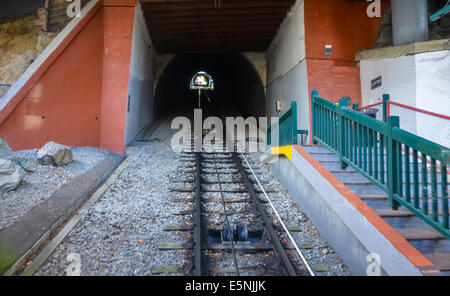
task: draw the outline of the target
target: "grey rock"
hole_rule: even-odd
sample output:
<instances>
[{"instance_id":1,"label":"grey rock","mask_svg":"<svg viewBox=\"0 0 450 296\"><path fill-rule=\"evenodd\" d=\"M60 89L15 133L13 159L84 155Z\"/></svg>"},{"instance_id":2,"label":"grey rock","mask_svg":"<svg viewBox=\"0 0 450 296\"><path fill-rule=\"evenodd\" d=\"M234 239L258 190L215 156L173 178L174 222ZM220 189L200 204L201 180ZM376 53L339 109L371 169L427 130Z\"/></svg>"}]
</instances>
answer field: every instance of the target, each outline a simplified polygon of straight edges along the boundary
<instances>
[{"instance_id":1,"label":"grey rock","mask_svg":"<svg viewBox=\"0 0 450 296\"><path fill-rule=\"evenodd\" d=\"M9 145L5 140L0 138L0 158L2 159L6 159L11 160L13 157L13 153Z\"/></svg>"},{"instance_id":2,"label":"grey rock","mask_svg":"<svg viewBox=\"0 0 450 296\"><path fill-rule=\"evenodd\" d=\"M0 159L0 192L13 191L11 190L17 189L20 185L25 175L25 171L21 167L10 160L6 159Z\"/></svg>"},{"instance_id":3,"label":"grey rock","mask_svg":"<svg viewBox=\"0 0 450 296\"><path fill-rule=\"evenodd\" d=\"M50 141L46 144L39 150L37 155L38 161L41 165L50 165L59 166L68 164L72 162L73 160L72 148L67 146Z\"/></svg>"}]
</instances>

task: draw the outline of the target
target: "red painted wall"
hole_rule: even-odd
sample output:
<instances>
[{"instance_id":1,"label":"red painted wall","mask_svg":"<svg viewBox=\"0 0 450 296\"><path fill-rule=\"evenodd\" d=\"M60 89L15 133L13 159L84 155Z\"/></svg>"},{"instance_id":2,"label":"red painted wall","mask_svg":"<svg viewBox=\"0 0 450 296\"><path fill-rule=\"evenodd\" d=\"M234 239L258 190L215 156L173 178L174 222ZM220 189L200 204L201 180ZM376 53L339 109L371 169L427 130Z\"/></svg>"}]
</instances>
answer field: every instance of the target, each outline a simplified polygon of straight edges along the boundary
<instances>
[{"instance_id":1,"label":"red painted wall","mask_svg":"<svg viewBox=\"0 0 450 296\"><path fill-rule=\"evenodd\" d=\"M355 55L357 51L373 48L378 34L381 18L369 18L366 13L369 2L342 0L305 0L304 6L305 20L305 32L307 67L309 91L318 90L321 97L335 101L344 96L350 96L353 103L361 103L360 73L355 63ZM333 46L333 55L329 57L325 56L325 47L328 43ZM382 12L387 3L382 3Z\"/></svg>"},{"instance_id":2,"label":"red painted wall","mask_svg":"<svg viewBox=\"0 0 450 296\"><path fill-rule=\"evenodd\" d=\"M100 146L116 152L124 153L124 143L128 93L128 89L132 43L135 8L133 7L109 6L105 3L103 21L104 29L103 82L103 92L101 98L101 133Z\"/></svg>"},{"instance_id":3,"label":"red painted wall","mask_svg":"<svg viewBox=\"0 0 450 296\"><path fill-rule=\"evenodd\" d=\"M50 140L69 145L98 147L100 143L100 105L102 74L103 29L102 25L103 19L103 14L100 9L42 75L20 102L4 121L0 127L0 136L8 142L13 150L18 150L34 148L39 148Z\"/></svg>"},{"instance_id":4,"label":"red painted wall","mask_svg":"<svg viewBox=\"0 0 450 296\"><path fill-rule=\"evenodd\" d=\"M105 0L98 3L89 14L54 51L22 88L0 112L0 137L7 140L13 150L39 148L49 141L55 141L66 145L102 147L118 153L124 153L124 135L129 74L129 65L131 56L132 38L136 0Z\"/></svg>"}]
</instances>

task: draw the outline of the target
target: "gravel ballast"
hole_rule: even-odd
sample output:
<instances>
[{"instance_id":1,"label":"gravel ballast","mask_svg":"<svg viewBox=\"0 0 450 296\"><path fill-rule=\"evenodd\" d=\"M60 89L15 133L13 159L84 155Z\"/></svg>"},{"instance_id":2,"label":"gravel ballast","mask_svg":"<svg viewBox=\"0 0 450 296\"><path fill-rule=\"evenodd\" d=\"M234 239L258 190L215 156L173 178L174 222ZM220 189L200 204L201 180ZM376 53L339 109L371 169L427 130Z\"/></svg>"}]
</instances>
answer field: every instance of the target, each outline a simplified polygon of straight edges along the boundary
<instances>
[{"instance_id":1,"label":"gravel ballast","mask_svg":"<svg viewBox=\"0 0 450 296\"><path fill-rule=\"evenodd\" d=\"M172 151L170 144L171 137L175 131L170 131L170 122L167 122L153 134L149 143L140 146L138 151L121 175L95 204L85 212L81 220L38 271L36 275L66 275L72 261L69 255L74 253L78 255L81 261L80 275L153 275L153 266L182 265L192 260L192 250L160 251L157 246L164 242L184 242L193 239L189 232L172 232L164 231L165 226L192 223L192 215L172 215L174 211L188 210L193 204L173 202L170 198L183 196L187 198L192 197L190 193L174 193L169 189L186 185L171 183L172 178L189 178L193 175L186 173L176 173L178 169L187 164L179 159L180 155ZM317 275L350 275L348 270L333 249L320 234L285 189L264 166L258 165L263 172L259 177L269 183L264 183L265 188L276 189L276 193L270 193L269 196L286 224L300 226L302 230L292 234L298 243L308 243L313 247L303 251L310 263L326 265L326 271L318 272ZM260 154L256 154L248 156L252 164L257 164ZM208 210L220 211L220 205L212 205ZM219 197L213 193L206 193L202 198ZM234 205L231 210L240 211L239 205ZM235 197L237 194L225 194Z\"/></svg>"},{"instance_id":2,"label":"gravel ballast","mask_svg":"<svg viewBox=\"0 0 450 296\"><path fill-rule=\"evenodd\" d=\"M184 251L158 251L158 245L162 242L172 242L180 240L180 235L175 233L163 231L163 226L181 224L185 222L182 216L171 215L168 211L178 209L168 200L170 192L170 175L178 168L177 154L170 149L170 138L173 133L170 129L170 121L155 132L147 145L142 146L118 179L109 188L105 193L85 214L82 219L36 274L41 275L67 275L66 271L70 264L67 256L71 253L79 254L81 261L81 275L152 275L152 266L159 265L179 264L186 255ZM187 204L179 204L178 210L184 210Z\"/></svg>"},{"instance_id":3,"label":"gravel ballast","mask_svg":"<svg viewBox=\"0 0 450 296\"><path fill-rule=\"evenodd\" d=\"M45 201L53 195L55 191L72 179L88 171L106 157L112 153L103 149L87 147L72 147L73 159L73 163L58 167L40 165L37 160L37 150L29 150L14 152L14 159L22 164L28 170L20 187L13 191L0 193L0 230L12 225L32 209Z\"/></svg>"}]
</instances>

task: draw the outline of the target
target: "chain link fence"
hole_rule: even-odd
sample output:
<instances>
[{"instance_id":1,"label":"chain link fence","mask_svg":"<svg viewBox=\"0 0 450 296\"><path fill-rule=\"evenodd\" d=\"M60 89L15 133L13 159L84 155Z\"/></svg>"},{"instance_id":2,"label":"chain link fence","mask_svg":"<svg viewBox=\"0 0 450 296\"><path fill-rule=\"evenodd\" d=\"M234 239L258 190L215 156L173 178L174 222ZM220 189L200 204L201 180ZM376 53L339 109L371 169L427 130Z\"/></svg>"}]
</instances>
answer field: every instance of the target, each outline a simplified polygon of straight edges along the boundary
<instances>
[{"instance_id":1,"label":"chain link fence","mask_svg":"<svg viewBox=\"0 0 450 296\"><path fill-rule=\"evenodd\" d=\"M400 116L400 128L418 136L439 144L450 149L450 117L445 115L438 114L391 101L388 101L388 116Z\"/></svg>"}]
</instances>

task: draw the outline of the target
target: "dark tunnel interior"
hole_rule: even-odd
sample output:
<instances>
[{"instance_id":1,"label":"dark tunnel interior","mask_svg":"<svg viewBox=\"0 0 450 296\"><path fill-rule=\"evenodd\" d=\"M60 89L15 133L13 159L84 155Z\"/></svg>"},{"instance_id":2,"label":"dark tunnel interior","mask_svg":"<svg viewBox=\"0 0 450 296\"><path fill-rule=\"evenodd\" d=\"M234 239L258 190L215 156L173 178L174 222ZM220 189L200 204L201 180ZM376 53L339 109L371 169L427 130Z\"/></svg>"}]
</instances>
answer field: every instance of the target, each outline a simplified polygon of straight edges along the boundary
<instances>
[{"instance_id":1,"label":"dark tunnel interior","mask_svg":"<svg viewBox=\"0 0 450 296\"><path fill-rule=\"evenodd\" d=\"M221 54L184 54L176 56L167 66L161 75L155 91L154 112L155 119L172 113L189 115L193 113L193 109L198 107L198 91L189 89L190 81L197 72L203 71L212 76L215 86L214 91L206 91L208 96L203 92L201 102L204 115L227 116L253 116L257 117L265 115L265 96L263 84L257 72L244 55L231 53Z\"/></svg>"}]
</instances>

